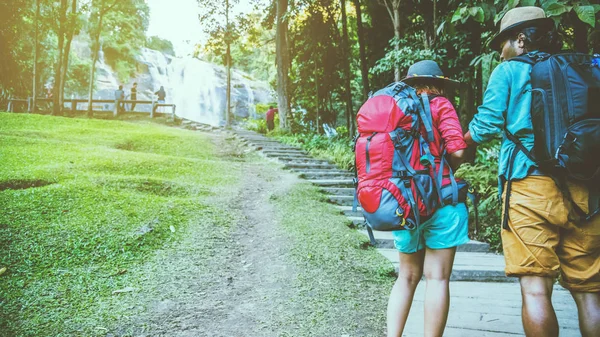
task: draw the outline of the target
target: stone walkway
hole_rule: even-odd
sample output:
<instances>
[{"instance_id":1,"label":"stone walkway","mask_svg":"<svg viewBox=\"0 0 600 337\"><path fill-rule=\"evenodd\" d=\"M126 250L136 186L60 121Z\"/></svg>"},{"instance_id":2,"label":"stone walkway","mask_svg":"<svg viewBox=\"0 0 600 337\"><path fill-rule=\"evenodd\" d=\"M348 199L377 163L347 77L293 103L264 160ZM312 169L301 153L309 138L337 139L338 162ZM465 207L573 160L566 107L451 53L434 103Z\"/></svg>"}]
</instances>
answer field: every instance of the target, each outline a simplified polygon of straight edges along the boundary
<instances>
[{"instance_id":1,"label":"stone walkway","mask_svg":"<svg viewBox=\"0 0 600 337\"><path fill-rule=\"evenodd\" d=\"M487 336L491 337L524 335L521 320L521 299L519 286L514 278L507 278L504 274L504 256L489 252L489 245L480 242L472 241L458 249L453 269L452 280L461 282L451 282L451 307L446 330L444 336ZM362 233L366 235L361 212L352 212L351 207L353 196L352 173L341 169L325 160L316 159L311 157L301 149L282 144L275 140L247 130L234 130L240 140L266 157L282 164L284 168L297 172L299 176L320 187L330 202L335 204ZM555 286L553 301L561 329L560 336L579 336L576 307L569 293L559 286ZM423 303L425 282L421 282L417 289L404 336L423 336ZM390 233L382 232L375 232L376 246L379 252L388 259L397 269L398 257ZM200 130L210 131L210 127L195 124L190 127Z\"/></svg>"}]
</instances>

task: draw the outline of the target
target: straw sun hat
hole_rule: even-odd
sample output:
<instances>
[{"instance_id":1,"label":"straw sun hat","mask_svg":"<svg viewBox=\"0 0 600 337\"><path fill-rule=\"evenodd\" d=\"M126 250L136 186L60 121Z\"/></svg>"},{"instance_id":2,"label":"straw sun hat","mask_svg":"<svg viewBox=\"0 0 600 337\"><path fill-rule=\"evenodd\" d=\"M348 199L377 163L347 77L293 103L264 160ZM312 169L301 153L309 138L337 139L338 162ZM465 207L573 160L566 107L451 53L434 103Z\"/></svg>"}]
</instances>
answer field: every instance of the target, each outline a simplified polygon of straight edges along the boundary
<instances>
[{"instance_id":1,"label":"straw sun hat","mask_svg":"<svg viewBox=\"0 0 600 337\"><path fill-rule=\"evenodd\" d=\"M527 6L510 9L504 16L501 21L499 33L494 36L489 45L494 49L500 48L500 44L512 34L516 33L520 29L531 27L551 28L553 24L553 20L546 17L544 10L538 7L532 6Z\"/></svg>"}]
</instances>

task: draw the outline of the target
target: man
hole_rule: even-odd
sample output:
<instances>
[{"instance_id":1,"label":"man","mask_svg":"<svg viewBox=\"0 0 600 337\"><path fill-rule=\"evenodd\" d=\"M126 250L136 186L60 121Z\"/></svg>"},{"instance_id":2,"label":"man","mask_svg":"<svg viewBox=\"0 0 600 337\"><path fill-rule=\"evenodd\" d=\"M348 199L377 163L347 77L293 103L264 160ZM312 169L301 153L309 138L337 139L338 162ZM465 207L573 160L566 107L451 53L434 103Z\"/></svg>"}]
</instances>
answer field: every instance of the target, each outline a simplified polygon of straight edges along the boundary
<instances>
[{"instance_id":1,"label":"man","mask_svg":"<svg viewBox=\"0 0 600 337\"><path fill-rule=\"evenodd\" d=\"M132 87L131 90L130 99L134 101L137 100L137 82L135 82ZM131 107L131 111L134 111L136 106L136 103L132 103Z\"/></svg>"},{"instance_id":2,"label":"man","mask_svg":"<svg viewBox=\"0 0 600 337\"><path fill-rule=\"evenodd\" d=\"M157 95L159 104L164 104L166 99L166 92L164 88L164 86L160 86L160 88L156 93L155 91L155 95ZM153 108L155 113L157 109L155 105Z\"/></svg>"},{"instance_id":3,"label":"man","mask_svg":"<svg viewBox=\"0 0 600 337\"><path fill-rule=\"evenodd\" d=\"M120 85L118 89L118 90L115 91L115 100L117 101L118 107L117 107L119 112L123 112L124 110L124 103L120 102L124 99L125 94L123 89L123 85Z\"/></svg>"},{"instance_id":4,"label":"man","mask_svg":"<svg viewBox=\"0 0 600 337\"><path fill-rule=\"evenodd\" d=\"M600 217L596 217L585 223L574 223L573 218L573 204L565 197L552 178L539 171L536 164L506 136L506 130L515 135L527 150L532 150L534 142L530 111L530 106L532 99L530 78L531 64L507 60L525 53L545 52L554 53L560 48L553 27L553 21L545 17L544 11L536 7L520 7L507 12L502 20L499 34L492 39L492 46L500 49L503 62L492 73L482 104L470 125L464 140L471 145L489 141L499 134L504 133L499 165L500 190L506 190L508 180L511 184L511 193L503 200L507 227L502 229L502 238L506 263L506 275L519 277L522 295L522 319L526 336L558 336L559 328L551 300L554 281L560 273L562 285L570 291L577 305L581 332L583 337L600 336ZM570 181L568 185L574 203L587 210L589 191L587 186Z\"/></svg>"},{"instance_id":5,"label":"man","mask_svg":"<svg viewBox=\"0 0 600 337\"><path fill-rule=\"evenodd\" d=\"M266 113L266 119L268 131L272 131L274 128L274 119L275 113L279 112L277 108L276 110L273 106L269 106L269 110Z\"/></svg>"}]
</instances>

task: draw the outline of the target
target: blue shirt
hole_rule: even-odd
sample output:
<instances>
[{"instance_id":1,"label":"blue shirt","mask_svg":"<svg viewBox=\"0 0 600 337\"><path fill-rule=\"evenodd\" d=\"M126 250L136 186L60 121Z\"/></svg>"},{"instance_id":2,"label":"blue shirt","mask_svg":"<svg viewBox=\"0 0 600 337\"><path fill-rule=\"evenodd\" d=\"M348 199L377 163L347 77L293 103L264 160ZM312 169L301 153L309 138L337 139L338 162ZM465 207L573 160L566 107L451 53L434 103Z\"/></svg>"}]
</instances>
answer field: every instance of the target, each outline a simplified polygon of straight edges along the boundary
<instances>
[{"instance_id":1,"label":"blue shirt","mask_svg":"<svg viewBox=\"0 0 600 337\"><path fill-rule=\"evenodd\" d=\"M531 168L537 165L522 152L517 153L513 166L511 177L507 176L509 169L509 160L514 151L517 151L515 144L506 138L504 131L505 126L513 134L518 137L526 148L531 151L534 143L534 137L530 113L531 95L530 73L532 66L523 62L513 61L505 61L496 67L490 77L489 83L483 98L483 104L478 108L478 112L474 117L469 126L469 130L474 141L478 143L483 143L489 141L502 133L503 139L501 146L499 160L499 177L500 183L505 180L522 179L527 176ZM500 185L500 194L502 189L502 183Z\"/></svg>"}]
</instances>

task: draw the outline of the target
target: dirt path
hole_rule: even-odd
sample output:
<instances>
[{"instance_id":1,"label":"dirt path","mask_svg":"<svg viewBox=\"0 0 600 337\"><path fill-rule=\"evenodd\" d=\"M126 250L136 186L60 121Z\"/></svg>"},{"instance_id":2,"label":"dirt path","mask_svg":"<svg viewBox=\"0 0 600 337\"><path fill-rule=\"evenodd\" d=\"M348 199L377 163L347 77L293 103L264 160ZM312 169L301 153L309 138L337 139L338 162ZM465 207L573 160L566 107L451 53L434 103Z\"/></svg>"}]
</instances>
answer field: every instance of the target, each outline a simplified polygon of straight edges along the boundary
<instances>
[{"instance_id":1,"label":"dirt path","mask_svg":"<svg viewBox=\"0 0 600 337\"><path fill-rule=\"evenodd\" d=\"M264 172L264 163L255 159L240 163L244 178L237 189L216 200L214 204L229 205L227 209L234 217L228 227L214 226L214 232L192 227L187 238L174 249L158 253L156 260L145 266L149 284L156 285L155 292L161 294L161 298L144 303L145 291L132 300L132 307L137 302L144 307L136 307L138 313L132 322L107 336L281 336L276 323L283 312L293 314L294 310L290 289L286 286L297 275L293 264L289 262L285 251L290 242L276 230L277 222L269 199L274 193L283 194L299 180L295 176L280 170L269 170L271 174L277 172L277 177ZM222 156L239 157L240 149L231 141L226 141L221 137L214 137Z\"/></svg>"}]
</instances>

